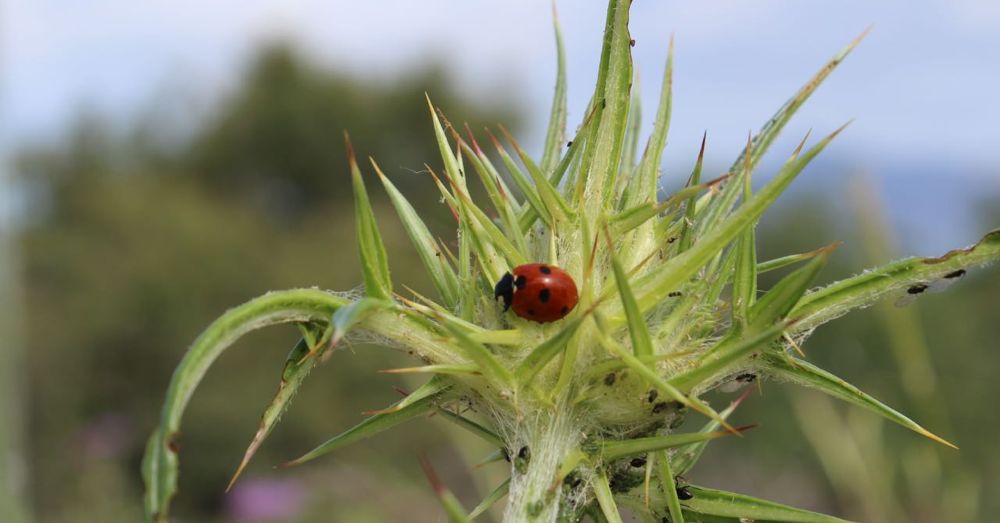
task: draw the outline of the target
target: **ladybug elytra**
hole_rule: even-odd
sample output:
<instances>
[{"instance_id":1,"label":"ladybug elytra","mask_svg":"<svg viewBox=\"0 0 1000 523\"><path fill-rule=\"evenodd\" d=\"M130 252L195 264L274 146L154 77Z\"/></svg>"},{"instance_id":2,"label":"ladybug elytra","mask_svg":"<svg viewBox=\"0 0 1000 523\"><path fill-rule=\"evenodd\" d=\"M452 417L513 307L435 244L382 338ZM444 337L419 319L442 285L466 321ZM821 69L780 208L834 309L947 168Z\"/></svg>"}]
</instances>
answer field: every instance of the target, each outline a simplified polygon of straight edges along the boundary
<instances>
[{"instance_id":1,"label":"ladybug elytra","mask_svg":"<svg viewBox=\"0 0 1000 523\"><path fill-rule=\"evenodd\" d=\"M575 283L570 275L558 267L542 263L533 263L518 266L504 275L495 287L495 298L503 298L505 311L512 308L517 315L523 318L541 323L556 321L566 316L578 303L578 292Z\"/></svg>"}]
</instances>

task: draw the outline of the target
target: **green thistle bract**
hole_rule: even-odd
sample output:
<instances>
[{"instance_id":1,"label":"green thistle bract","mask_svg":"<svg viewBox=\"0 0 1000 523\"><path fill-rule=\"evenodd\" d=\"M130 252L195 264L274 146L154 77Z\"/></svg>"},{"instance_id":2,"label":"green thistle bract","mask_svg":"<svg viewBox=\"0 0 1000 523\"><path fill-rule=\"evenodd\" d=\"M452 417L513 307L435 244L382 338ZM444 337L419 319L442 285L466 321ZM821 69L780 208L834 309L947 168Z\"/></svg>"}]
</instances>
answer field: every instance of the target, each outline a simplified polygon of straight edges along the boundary
<instances>
[{"instance_id":1,"label":"green thistle bract","mask_svg":"<svg viewBox=\"0 0 1000 523\"><path fill-rule=\"evenodd\" d=\"M578 521L587 516L619 522L620 503L638 514L673 521L842 521L734 493L678 484L674 478L692 468L711 439L744 431L725 422L737 402L718 412L700 396L727 383L771 377L813 388L867 409L941 443L950 444L855 387L795 356L796 347L819 325L875 301L1000 258L1000 230L973 246L930 259L908 258L819 289L809 289L834 247L762 262L755 255L755 223L840 129L807 148L805 139L768 183L753 191L750 177L784 125L858 41L837 54L750 139L725 177L702 181L703 144L686 188L661 201L657 199L659 167L670 118L672 60L669 54L652 134L639 156L638 111L632 92L628 0L612 0L609 6L598 80L585 118L566 148L565 58L557 25L559 69L549 128L541 160L532 159L502 127L501 138L487 134L503 165L496 166L471 133L459 133L427 99L444 166L431 174L458 223L456 253L435 239L411 205L372 160L372 170L378 175L437 292L436 300L417 295L411 300L395 294L386 253L357 160L349 153L365 291L363 298L312 289L272 292L224 313L196 340L172 377L160 426L150 438L143 467L147 518L163 522L177 483L177 437L184 408L201 378L220 353L247 332L277 323L296 323L303 335L285 363L277 396L268 408L236 474L241 471L283 413L300 384L324 354L352 335L363 331L420 357L424 366L396 371L432 374L429 381L406 398L287 464L299 464L420 416L438 412L496 446L511 462L511 477L468 515L442 484L433 482L452 521L468 521L507 494L505 521ZM505 313L493 297L493 285L513 266L536 261L560 266L573 276L580 290L580 304L562 321L542 325ZM709 419L699 432L677 433L673 429L692 410ZM758 291L758 274L785 267L795 267L771 289ZM484 187L496 219L469 195L470 176ZM470 402L483 417L478 423L448 409L459 400Z\"/></svg>"}]
</instances>

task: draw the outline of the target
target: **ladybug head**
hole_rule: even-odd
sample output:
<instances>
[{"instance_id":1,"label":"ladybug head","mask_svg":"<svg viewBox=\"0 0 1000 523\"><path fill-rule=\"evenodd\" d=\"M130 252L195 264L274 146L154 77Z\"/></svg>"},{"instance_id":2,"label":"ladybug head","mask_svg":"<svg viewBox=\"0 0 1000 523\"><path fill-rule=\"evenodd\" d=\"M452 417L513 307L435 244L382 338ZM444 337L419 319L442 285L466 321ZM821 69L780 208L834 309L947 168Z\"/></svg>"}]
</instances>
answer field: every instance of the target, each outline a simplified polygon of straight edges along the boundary
<instances>
[{"instance_id":1,"label":"ladybug head","mask_svg":"<svg viewBox=\"0 0 1000 523\"><path fill-rule=\"evenodd\" d=\"M514 289L514 276L508 271L495 286L495 299L503 297L504 305L504 312L510 308L512 302Z\"/></svg>"}]
</instances>

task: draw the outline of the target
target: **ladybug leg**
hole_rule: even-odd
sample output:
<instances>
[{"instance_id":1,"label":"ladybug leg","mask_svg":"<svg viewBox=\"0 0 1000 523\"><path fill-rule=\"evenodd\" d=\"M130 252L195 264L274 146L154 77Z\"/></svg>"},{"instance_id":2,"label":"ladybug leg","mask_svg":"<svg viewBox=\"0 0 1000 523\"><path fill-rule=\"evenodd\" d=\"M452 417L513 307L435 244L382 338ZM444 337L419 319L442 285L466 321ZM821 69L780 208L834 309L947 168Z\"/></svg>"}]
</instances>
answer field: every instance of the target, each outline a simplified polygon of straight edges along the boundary
<instances>
[{"instance_id":1,"label":"ladybug leg","mask_svg":"<svg viewBox=\"0 0 1000 523\"><path fill-rule=\"evenodd\" d=\"M495 286L495 299L502 297L504 302L504 311L506 311L510 308L512 301L514 289L514 278L511 273L507 272Z\"/></svg>"}]
</instances>

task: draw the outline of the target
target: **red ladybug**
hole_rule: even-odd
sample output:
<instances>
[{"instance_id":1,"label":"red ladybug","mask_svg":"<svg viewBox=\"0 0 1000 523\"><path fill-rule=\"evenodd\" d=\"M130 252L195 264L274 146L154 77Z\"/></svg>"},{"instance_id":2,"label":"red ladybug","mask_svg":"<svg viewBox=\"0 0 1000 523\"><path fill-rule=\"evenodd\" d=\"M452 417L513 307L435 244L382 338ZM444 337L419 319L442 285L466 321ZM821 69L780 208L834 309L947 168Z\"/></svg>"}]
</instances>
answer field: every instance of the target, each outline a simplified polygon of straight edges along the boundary
<instances>
[{"instance_id":1,"label":"red ladybug","mask_svg":"<svg viewBox=\"0 0 1000 523\"><path fill-rule=\"evenodd\" d=\"M518 266L504 275L495 287L495 298L503 298L505 311L513 306L514 313L523 318L541 323L556 321L566 316L578 304L578 292L575 283L570 275L558 267L542 263L532 263Z\"/></svg>"}]
</instances>

